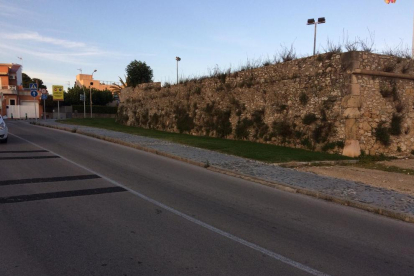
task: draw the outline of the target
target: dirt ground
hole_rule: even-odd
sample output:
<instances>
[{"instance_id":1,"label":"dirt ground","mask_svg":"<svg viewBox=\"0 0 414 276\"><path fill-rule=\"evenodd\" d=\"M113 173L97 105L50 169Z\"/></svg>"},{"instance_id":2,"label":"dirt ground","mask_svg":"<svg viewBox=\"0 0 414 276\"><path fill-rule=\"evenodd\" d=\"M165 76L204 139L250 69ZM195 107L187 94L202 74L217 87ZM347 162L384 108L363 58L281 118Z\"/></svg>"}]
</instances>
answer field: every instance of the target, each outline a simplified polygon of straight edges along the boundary
<instances>
[{"instance_id":1,"label":"dirt ground","mask_svg":"<svg viewBox=\"0 0 414 276\"><path fill-rule=\"evenodd\" d=\"M388 172L377 170L373 170L349 166L311 166L307 167L300 167L294 168L300 171L312 172L317 174L327 176L343 179L351 180L364 183L372 186L384 188L407 194L414 196L414 176L398 173ZM409 169L414 169L414 159L407 159L403 160L396 160L379 162L387 166L394 166Z\"/></svg>"}]
</instances>

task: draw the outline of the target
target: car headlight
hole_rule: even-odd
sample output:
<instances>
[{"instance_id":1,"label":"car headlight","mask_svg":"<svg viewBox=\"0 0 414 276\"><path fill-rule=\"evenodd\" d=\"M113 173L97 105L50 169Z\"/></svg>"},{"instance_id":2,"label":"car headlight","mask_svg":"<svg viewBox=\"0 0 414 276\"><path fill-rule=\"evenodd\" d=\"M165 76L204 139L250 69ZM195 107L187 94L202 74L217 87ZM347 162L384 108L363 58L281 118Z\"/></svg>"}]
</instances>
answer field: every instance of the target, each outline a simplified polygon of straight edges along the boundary
<instances>
[{"instance_id":1,"label":"car headlight","mask_svg":"<svg viewBox=\"0 0 414 276\"><path fill-rule=\"evenodd\" d=\"M5 128L5 123L3 122L1 123L0 124L0 130L6 129Z\"/></svg>"}]
</instances>

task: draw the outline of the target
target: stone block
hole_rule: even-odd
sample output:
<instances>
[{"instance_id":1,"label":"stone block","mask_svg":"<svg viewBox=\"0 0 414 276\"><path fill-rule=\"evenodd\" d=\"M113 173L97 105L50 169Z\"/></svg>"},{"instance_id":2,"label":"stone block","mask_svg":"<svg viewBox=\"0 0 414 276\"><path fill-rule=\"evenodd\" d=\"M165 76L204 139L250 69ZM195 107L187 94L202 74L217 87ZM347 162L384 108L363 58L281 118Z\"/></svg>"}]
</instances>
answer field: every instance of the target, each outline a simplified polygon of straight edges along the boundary
<instances>
[{"instance_id":1,"label":"stone block","mask_svg":"<svg viewBox=\"0 0 414 276\"><path fill-rule=\"evenodd\" d=\"M362 104L360 96L348 95L344 97L342 101L342 106L345 108L360 108Z\"/></svg>"},{"instance_id":2,"label":"stone block","mask_svg":"<svg viewBox=\"0 0 414 276\"><path fill-rule=\"evenodd\" d=\"M345 145L342 155L354 158L352 157L357 157L361 155L361 150L360 146L359 141L355 140L347 140L345 141Z\"/></svg>"},{"instance_id":3,"label":"stone block","mask_svg":"<svg viewBox=\"0 0 414 276\"><path fill-rule=\"evenodd\" d=\"M358 84L352 83L350 86L350 94L353 95L360 95L360 85Z\"/></svg>"},{"instance_id":4,"label":"stone block","mask_svg":"<svg viewBox=\"0 0 414 276\"><path fill-rule=\"evenodd\" d=\"M372 130L372 128L368 122L366 122L362 123L362 126L361 126L363 130L367 131L367 132Z\"/></svg>"},{"instance_id":5,"label":"stone block","mask_svg":"<svg viewBox=\"0 0 414 276\"><path fill-rule=\"evenodd\" d=\"M352 139L356 140L357 138L358 129L358 125L355 119L346 119L345 122L345 135L346 139L350 140Z\"/></svg>"},{"instance_id":6,"label":"stone block","mask_svg":"<svg viewBox=\"0 0 414 276\"><path fill-rule=\"evenodd\" d=\"M347 108L344 112L344 113L343 117L347 119L355 119L360 118L360 112L358 108Z\"/></svg>"}]
</instances>

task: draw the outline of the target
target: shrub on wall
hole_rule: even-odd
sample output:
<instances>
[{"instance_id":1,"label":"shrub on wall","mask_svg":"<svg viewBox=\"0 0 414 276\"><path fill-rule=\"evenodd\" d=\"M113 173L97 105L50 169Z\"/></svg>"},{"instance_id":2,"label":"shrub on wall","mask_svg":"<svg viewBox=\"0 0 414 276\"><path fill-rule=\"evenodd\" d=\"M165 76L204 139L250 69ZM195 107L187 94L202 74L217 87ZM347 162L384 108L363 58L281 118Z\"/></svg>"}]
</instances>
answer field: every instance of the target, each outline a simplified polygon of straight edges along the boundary
<instances>
[{"instance_id":1,"label":"shrub on wall","mask_svg":"<svg viewBox=\"0 0 414 276\"><path fill-rule=\"evenodd\" d=\"M394 113L391 121L390 134L396 136L400 135L402 133L401 126L402 121L402 117Z\"/></svg>"},{"instance_id":2,"label":"shrub on wall","mask_svg":"<svg viewBox=\"0 0 414 276\"><path fill-rule=\"evenodd\" d=\"M241 121L239 120L236 126L235 133L235 137L238 139L246 139L248 138L250 134L249 129L253 124L253 121L247 118L243 118Z\"/></svg>"},{"instance_id":3,"label":"shrub on wall","mask_svg":"<svg viewBox=\"0 0 414 276\"><path fill-rule=\"evenodd\" d=\"M314 130L312 132L312 137L315 142L319 144L320 143L325 143L328 139L331 133L332 129L332 124L330 123L326 123L328 124L323 124L316 126Z\"/></svg>"},{"instance_id":4,"label":"shrub on wall","mask_svg":"<svg viewBox=\"0 0 414 276\"><path fill-rule=\"evenodd\" d=\"M190 116L185 108L179 107L177 106L174 111L174 115L175 113L177 123L176 124L178 129L180 133L187 132L191 131L194 127L194 122L192 117L190 117Z\"/></svg>"},{"instance_id":5,"label":"shrub on wall","mask_svg":"<svg viewBox=\"0 0 414 276\"><path fill-rule=\"evenodd\" d=\"M283 137L281 138L286 139L292 136L293 132L291 126L288 122L284 121L274 121L272 125L273 133L273 135Z\"/></svg>"},{"instance_id":6,"label":"shrub on wall","mask_svg":"<svg viewBox=\"0 0 414 276\"><path fill-rule=\"evenodd\" d=\"M228 135L232 133L232 125L230 121L231 111L229 110L222 111L220 110L216 110L215 115L215 117L213 129L215 130L218 137L223 138L227 137Z\"/></svg>"},{"instance_id":7,"label":"shrub on wall","mask_svg":"<svg viewBox=\"0 0 414 276\"><path fill-rule=\"evenodd\" d=\"M305 106L308 102L309 98L305 92L301 92L299 98L300 103Z\"/></svg>"},{"instance_id":8,"label":"shrub on wall","mask_svg":"<svg viewBox=\"0 0 414 276\"><path fill-rule=\"evenodd\" d=\"M378 141L385 146L389 146L390 144L390 135L388 129L389 128L384 127L385 122L380 122L375 130L375 136L377 141Z\"/></svg>"},{"instance_id":9,"label":"shrub on wall","mask_svg":"<svg viewBox=\"0 0 414 276\"><path fill-rule=\"evenodd\" d=\"M303 124L307 125L311 125L313 123L317 121L317 118L315 114L311 113L310 114L306 114L302 121L303 123Z\"/></svg>"}]
</instances>

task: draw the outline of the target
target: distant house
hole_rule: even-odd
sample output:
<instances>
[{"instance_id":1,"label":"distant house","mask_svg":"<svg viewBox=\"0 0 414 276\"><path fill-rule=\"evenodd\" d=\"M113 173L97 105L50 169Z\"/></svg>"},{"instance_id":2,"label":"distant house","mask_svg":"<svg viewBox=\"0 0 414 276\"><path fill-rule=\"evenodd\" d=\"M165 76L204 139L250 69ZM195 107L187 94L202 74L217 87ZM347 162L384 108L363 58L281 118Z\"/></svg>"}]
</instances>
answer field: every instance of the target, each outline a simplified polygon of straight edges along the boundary
<instances>
[{"instance_id":1,"label":"distant house","mask_svg":"<svg viewBox=\"0 0 414 276\"><path fill-rule=\"evenodd\" d=\"M17 118L40 118L43 113L39 106L40 94L35 98L31 96L30 89L23 87L22 74L22 66L18 64L8 63L0 63L0 94L1 108L0 112L2 116Z\"/></svg>"},{"instance_id":2,"label":"distant house","mask_svg":"<svg viewBox=\"0 0 414 276\"><path fill-rule=\"evenodd\" d=\"M98 90L107 90L111 91L111 86L114 82L103 81L97 80L93 80L92 75L84 74L79 74L76 76L76 80L75 85L79 87L85 86L85 87L89 89L90 87L94 88Z\"/></svg>"}]
</instances>

